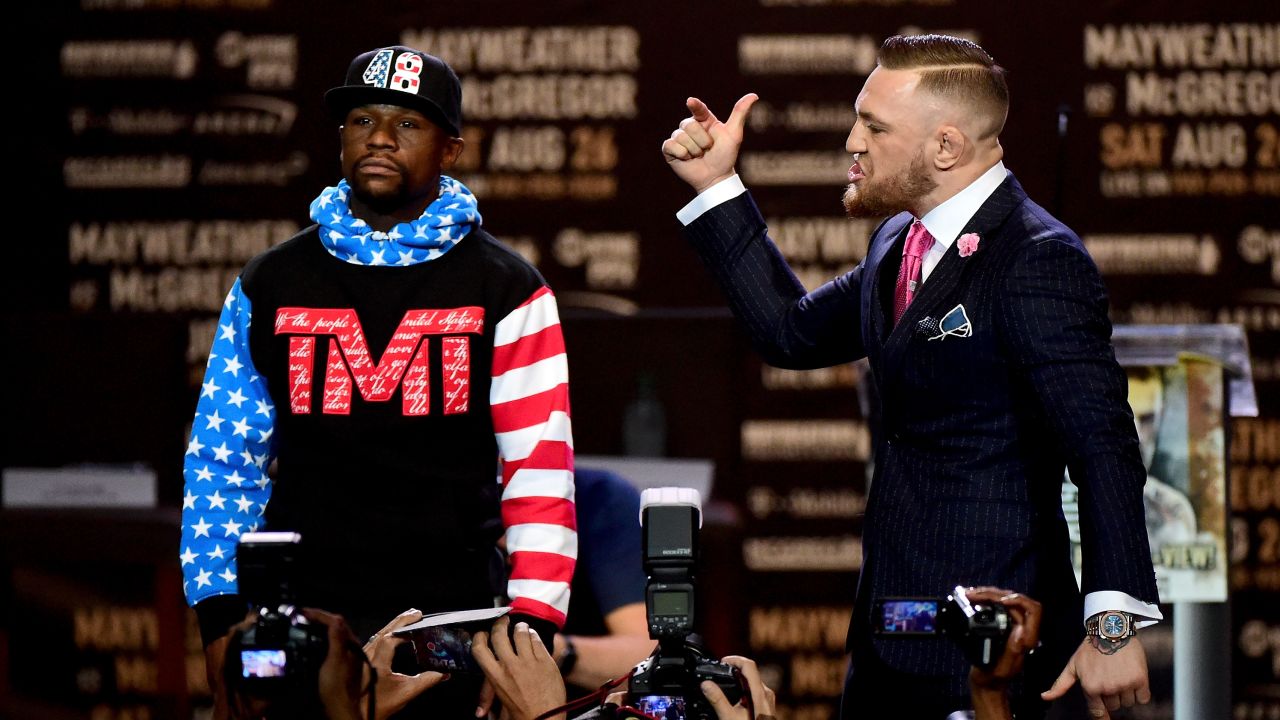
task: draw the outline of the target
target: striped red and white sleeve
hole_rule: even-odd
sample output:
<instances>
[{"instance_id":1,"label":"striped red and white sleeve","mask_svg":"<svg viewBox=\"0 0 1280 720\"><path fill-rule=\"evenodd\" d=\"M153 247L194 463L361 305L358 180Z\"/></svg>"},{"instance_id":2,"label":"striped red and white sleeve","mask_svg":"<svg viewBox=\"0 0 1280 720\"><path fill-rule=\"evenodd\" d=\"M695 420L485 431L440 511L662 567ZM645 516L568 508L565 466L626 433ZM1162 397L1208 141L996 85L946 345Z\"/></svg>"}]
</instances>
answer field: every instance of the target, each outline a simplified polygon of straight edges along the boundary
<instances>
[{"instance_id":1,"label":"striped red and white sleeve","mask_svg":"<svg viewBox=\"0 0 1280 720\"><path fill-rule=\"evenodd\" d=\"M554 294L544 285L496 325L490 405L502 466L503 489L501 511L511 563L508 591L514 612L549 621L563 628L577 552L573 473L573 447L570 415L567 358Z\"/></svg>"}]
</instances>

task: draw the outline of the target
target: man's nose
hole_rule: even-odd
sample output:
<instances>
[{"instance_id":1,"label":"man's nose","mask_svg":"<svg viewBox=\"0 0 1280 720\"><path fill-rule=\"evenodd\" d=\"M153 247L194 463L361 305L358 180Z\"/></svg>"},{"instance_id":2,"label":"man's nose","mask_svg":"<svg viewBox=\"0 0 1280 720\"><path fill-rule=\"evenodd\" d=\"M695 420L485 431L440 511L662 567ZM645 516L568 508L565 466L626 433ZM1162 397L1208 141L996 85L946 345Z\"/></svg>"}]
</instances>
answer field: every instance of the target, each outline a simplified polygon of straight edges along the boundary
<instances>
[{"instance_id":1,"label":"man's nose","mask_svg":"<svg viewBox=\"0 0 1280 720\"><path fill-rule=\"evenodd\" d=\"M850 153L861 153L866 151L866 142L856 124L851 130L847 138L845 146L846 151Z\"/></svg>"},{"instance_id":2,"label":"man's nose","mask_svg":"<svg viewBox=\"0 0 1280 720\"><path fill-rule=\"evenodd\" d=\"M366 145L371 148L393 148L397 146L397 142L395 130L393 124L389 122L377 122L371 129L366 141Z\"/></svg>"}]
</instances>

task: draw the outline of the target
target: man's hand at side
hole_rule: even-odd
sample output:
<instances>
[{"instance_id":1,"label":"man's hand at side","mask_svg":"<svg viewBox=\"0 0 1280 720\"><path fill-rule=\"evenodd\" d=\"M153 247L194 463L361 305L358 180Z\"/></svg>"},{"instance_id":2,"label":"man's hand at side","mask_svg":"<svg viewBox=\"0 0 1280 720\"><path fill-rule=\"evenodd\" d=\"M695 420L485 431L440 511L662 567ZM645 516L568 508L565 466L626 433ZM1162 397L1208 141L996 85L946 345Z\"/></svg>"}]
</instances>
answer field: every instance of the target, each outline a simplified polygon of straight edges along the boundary
<instances>
[{"instance_id":1,"label":"man's hand at side","mask_svg":"<svg viewBox=\"0 0 1280 720\"><path fill-rule=\"evenodd\" d=\"M1041 696L1046 700L1056 700L1078 681L1085 694L1090 713L1093 718L1109 719L1111 711L1149 702L1151 698L1145 651L1138 637L1134 635L1125 646L1111 654L1105 654L1095 646L1096 638L1086 637L1051 688Z\"/></svg>"},{"instance_id":2,"label":"man's hand at side","mask_svg":"<svg viewBox=\"0 0 1280 720\"><path fill-rule=\"evenodd\" d=\"M691 113L662 145L663 156L676 174L700 193L720 181L731 177L743 138L745 123L752 106L759 98L753 92L738 99L727 121L721 122L702 101L694 97L687 98L686 104Z\"/></svg>"}]
</instances>

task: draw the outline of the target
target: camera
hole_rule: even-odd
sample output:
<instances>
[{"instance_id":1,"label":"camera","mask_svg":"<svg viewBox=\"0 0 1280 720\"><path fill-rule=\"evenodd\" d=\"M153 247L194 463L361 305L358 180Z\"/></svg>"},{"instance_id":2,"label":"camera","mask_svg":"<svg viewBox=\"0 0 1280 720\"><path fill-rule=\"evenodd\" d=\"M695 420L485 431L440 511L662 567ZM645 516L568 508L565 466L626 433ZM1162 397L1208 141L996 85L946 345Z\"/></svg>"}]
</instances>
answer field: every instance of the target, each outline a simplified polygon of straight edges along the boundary
<instances>
[{"instance_id":1,"label":"camera","mask_svg":"<svg viewBox=\"0 0 1280 720\"><path fill-rule=\"evenodd\" d=\"M714 711L699 688L703 681L712 681L723 691L730 703L737 703L744 694L742 678L737 668L710 658L691 639L697 607L694 579L698 534L701 523L700 495L693 488L649 488L642 493L640 520L643 530L644 566L647 577L646 592L646 612L650 635L658 644L653 654L637 665L629 681L628 704L657 720L698 720L715 718Z\"/></svg>"},{"instance_id":2,"label":"camera","mask_svg":"<svg viewBox=\"0 0 1280 720\"><path fill-rule=\"evenodd\" d=\"M252 626L234 636L228 648L226 663L228 685L248 695L274 698L295 695L301 704L316 696L319 669L328 652L327 627L312 623L296 609L295 572L301 547L301 535L288 532L251 532L243 535L238 543L237 554L239 593L255 612Z\"/></svg>"},{"instance_id":3,"label":"camera","mask_svg":"<svg viewBox=\"0 0 1280 720\"><path fill-rule=\"evenodd\" d=\"M882 598L875 601L872 619L874 632L879 635L926 636L945 635L957 643L970 663L983 669L989 669L999 661L1012 628L1007 610L1000 604L974 604L969 601L962 586L957 586L947 598L903 597Z\"/></svg>"}]
</instances>

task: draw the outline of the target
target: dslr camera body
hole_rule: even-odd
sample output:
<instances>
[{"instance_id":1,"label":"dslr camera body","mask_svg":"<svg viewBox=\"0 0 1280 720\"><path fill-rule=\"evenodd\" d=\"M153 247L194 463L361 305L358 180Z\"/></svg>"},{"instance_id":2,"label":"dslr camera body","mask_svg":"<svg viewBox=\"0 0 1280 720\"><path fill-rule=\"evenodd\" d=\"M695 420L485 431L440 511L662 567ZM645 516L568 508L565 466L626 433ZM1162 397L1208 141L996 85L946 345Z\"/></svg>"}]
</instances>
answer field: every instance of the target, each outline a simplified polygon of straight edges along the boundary
<instances>
[{"instance_id":1,"label":"dslr camera body","mask_svg":"<svg viewBox=\"0 0 1280 720\"><path fill-rule=\"evenodd\" d=\"M928 597L896 597L882 598L875 601L872 618L874 633L883 636L923 636L945 635L957 643L971 664L985 670L995 665L1003 653L1012 627L1007 609L998 604L974 604L967 599L964 586L957 585L951 594L944 598Z\"/></svg>"},{"instance_id":2,"label":"dslr camera body","mask_svg":"<svg viewBox=\"0 0 1280 720\"><path fill-rule=\"evenodd\" d=\"M265 698L293 698L287 705L301 709L318 700L318 672L328 652L328 632L325 626L311 623L297 610L294 577L301 541L300 534L288 532L252 532L242 535L237 550L239 593L255 611L254 625L235 636L229 646L225 665L229 687L251 696Z\"/></svg>"},{"instance_id":3,"label":"dslr camera body","mask_svg":"<svg viewBox=\"0 0 1280 720\"><path fill-rule=\"evenodd\" d=\"M628 705L660 720L715 719L715 713L700 689L702 681L712 681L723 691L730 703L737 703L744 695L744 684L737 668L708 657L702 649L690 641L697 607L694 580L698 532L701 525L700 497L695 489L667 487L646 489L642 494L640 521L643 529L644 565L647 577L646 607L650 636L659 643L651 656L637 665L629 681Z\"/></svg>"}]
</instances>

